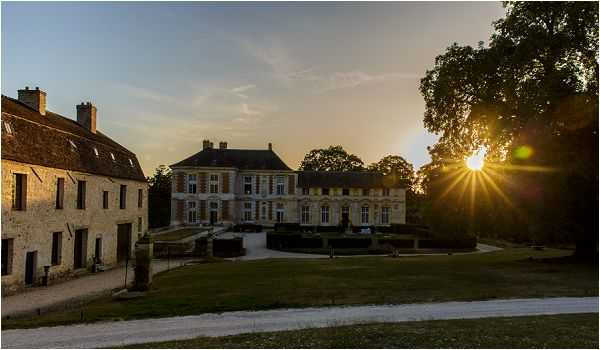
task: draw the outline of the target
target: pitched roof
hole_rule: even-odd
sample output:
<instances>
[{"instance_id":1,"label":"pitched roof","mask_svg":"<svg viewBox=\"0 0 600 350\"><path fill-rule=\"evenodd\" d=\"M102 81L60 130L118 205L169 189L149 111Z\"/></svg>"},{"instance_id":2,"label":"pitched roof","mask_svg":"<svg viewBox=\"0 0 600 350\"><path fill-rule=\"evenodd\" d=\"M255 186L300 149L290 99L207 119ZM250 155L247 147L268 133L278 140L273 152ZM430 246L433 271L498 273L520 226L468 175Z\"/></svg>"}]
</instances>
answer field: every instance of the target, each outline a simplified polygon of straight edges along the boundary
<instances>
[{"instance_id":1,"label":"pitched roof","mask_svg":"<svg viewBox=\"0 0 600 350\"><path fill-rule=\"evenodd\" d=\"M365 171L349 171L345 172L323 171L298 171L298 187L322 187L329 188L333 187L340 188L381 188L386 187L403 188L402 183L396 179L392 175L386 176L380 173Z\"/></svg>"},{"instance_id":2,"label":"pitched roof","mask_svg":"<svg viewBox=\"0 0 600 350\"><path fill-rule=\"evenodd\" d=\"M73 120L49 111L43 116L33 109L15 99L2 95L2 134L1 143L2 147L1 158L14 161L36 165L108 176L118 178L146 181L145 177L135 154L100 132L92 133ZM11 132L7 131L6 121Z\"/></svg>"},{"instance_id":3,"label":"pitched roof","mask_svg":"<svg viewBox=\"0 0 600 350\"><path fill-rule=\"evenodd\" d=\"M223 149L207 148L177 163L170 166L173 167L194 166L205 167L231 167L243 170L282 170L289 171L291 170L279 157L276 153L271 150L256 150L234 149Z\"/></svg>"}]
</instances>

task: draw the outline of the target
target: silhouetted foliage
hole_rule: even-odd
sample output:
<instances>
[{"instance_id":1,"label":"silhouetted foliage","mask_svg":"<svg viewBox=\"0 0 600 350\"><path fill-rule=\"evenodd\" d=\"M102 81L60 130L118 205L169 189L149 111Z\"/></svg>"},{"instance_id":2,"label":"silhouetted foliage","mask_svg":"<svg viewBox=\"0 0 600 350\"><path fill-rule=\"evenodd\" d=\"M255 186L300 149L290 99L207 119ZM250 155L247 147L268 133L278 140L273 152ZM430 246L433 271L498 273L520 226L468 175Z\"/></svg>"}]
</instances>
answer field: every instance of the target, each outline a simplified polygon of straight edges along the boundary
<instances>
[{"instance_id":1,"label":"silhouetted foliage","mask_svg":"<svg viewBox=\"0 0 600 350\"><path fill-rule=\"evenodd\" d=\"M476 48L454 44L435 60L435 65L421 81L420 89L426 103L424 122L427 129L440 135L439 142L429 149L433 161L422 169L423 187L428 196L427 216L432 225L453 232L469 231L496 235L520 235L529 240L568 240L577 242L577 255L597 257L598 226L598 5L590 2L555 2L551 3L505 2L506 17L494 23L495 31L487 48L482 43ZM484 145L488 150L488 161L496 165L479 175L491 177L496 186L487 186L489 193L483 193L481 186L476 187L477 199L471 198L471 179L468 175L452 188L451 170L471 152Z\"/></svg>"},{"instance_id":2,"label":"silhouetted foliage","mask_svg":"<svg viewBox=\"0 0 600 350\"><path fill-rule=\"evenodd\" d=\"M326 149L313 149L307 154L305 156L300 166L300 170L311 171L360 171L365 170L363 161L359 157L344 150L342 146L338 145L339 146L331 146Z\"/></svg>"},{"instance_id":3,"label":"silhouetted foliage","mask_svg":"<svg viewBox=\"0 0 600 350\"><path fill-rule=\"evenodd\" d=\"M149 227L152 228L161 227L170 225L171 201L171 188L172 174L170 169L164 165L160 165L155 171L152 177L148 177L149 187L149 205L148 209L149 221Z\"/></svg>"}]
</instances>

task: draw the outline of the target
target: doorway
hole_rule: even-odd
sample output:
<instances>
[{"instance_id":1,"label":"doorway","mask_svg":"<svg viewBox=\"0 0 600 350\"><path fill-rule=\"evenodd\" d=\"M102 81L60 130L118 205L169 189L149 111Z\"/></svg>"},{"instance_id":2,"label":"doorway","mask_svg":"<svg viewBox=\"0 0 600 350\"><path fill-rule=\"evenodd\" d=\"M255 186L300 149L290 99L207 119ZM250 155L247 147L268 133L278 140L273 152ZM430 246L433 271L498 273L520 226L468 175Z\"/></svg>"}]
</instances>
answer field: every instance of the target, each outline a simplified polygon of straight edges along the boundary
<instances>
[{"instance_id":1,"label":"doorway","mask_svg":"<svg viewBox=\"0 0 600 350\"><path fill-rule=\"evenodd\" d=\"M26 253L25 276L25 285L29 286L34 284L36 278L37 262L37 251L31 251L33 252L28 252Z\"/></svg>"},{"instance_id":2,"label":"doorway","mask_svg":"<svg viewBox=\"0 0 600 350\"><path fill-rule=\"evenodd\" d=\"M102 264L102 239L101 237L97 237L95 241L95 263L98 264Z\"/></svg>"},{"instance_id":3,"label":"doorway","mask_svg":"<svg viewBox=\"0 0 600 350\"><path fill-rule=\"evenodd\" d=\"M78 269L86 267L87 255L87 238L88 230L86 229L75 230L74 251L74 269Z\"/></svg>"},{"instance_id":4,"label":"doorway","mask_svg":"<svg viewBox=\"0 0 600 350\"><path fill-rule=\"evenodd\" d=\"M131 240L132 226L131 222L126 224L118 224L117 237L117 263L123 262L129 258L131 250Z\"/></svg>"}]
</instances>

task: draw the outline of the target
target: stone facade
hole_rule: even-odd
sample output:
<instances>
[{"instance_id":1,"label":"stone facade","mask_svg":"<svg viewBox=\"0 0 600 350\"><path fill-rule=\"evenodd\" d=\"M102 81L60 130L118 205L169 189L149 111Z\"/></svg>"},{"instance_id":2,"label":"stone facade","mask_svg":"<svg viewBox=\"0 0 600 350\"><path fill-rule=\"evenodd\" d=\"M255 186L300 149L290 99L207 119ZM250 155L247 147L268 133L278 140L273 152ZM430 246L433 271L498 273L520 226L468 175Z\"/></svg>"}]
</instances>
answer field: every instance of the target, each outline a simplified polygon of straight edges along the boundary
<instances>
[{"instance_id":1,"label":"stone facade","mask_svg":"<svg viewBox=\"0 0 600 350\"><path fill-rule=\"evenodd\" d=\"M353 179L372 178L373 173L353 173L350 180L341 181L345 174L325 174L331 182L340 177L339 187L324 187L313 185L302 185L308 182L302 180L306 173L294 171L285 166L273 166L278 169L266 169L271 164L279 164L270 160L268 152L273 152L270 144L268 151L250 150L244 156L243 150L232 150L244 157L256 159L243 159L236 162L229 157L226 143L221 143L219 150L213 150L210 142L205 141L203 151L183 161L171 166L173 174L171 226L182 225L207 224L211 222L228 224L249 223L271 226L278 222L293 223L308 225L334 226L339 225L346 214L350 224L356 226L387 225L394 223L405 223L405 189L395 186L384 186L381 181L353 182ZM205 166L220 163L227 166Z\"/></svg>"},{"instance_id":2,"label":"stone facade","mask_svg":"<svg viewBox=\"0 0 600 350\"><path fill-rule=\"evenodd\" d=\"M2 295L12 293L30 285L39 285L43 282L47 269L49 282L100 267L114 266L132 255L135 241L147 230L148 186L135 155L97 131L90 125L81 125L72 120L48 111L41 112L40 107L28 99L21 101L2 96L2 199L1 203L2 271ZM45 97L45 92L25 89L19 96L35 93Z\"/></svg>"}]
</instances>

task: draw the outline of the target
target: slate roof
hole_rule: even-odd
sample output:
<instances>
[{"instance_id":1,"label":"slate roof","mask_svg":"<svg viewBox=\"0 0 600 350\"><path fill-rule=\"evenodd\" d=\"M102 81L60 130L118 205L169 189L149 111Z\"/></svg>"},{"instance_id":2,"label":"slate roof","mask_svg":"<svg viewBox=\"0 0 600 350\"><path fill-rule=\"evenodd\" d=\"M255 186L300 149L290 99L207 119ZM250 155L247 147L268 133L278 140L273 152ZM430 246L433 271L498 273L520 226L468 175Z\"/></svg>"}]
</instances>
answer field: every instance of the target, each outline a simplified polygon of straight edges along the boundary
<instances>
[{"instance_id":1,"label":"slate roof","mask_svg":"<svg viewBox=\"0 0 600 350\"><path fill-rule=\"evenodd\" d=\"M101 175L118 178L147 181L135 154L128 150L99 131L95 134L86 129L75 121L47 110L45 116L15 99L2 95L2 119L1 158L29 164ZM97 157L94 148L99 152ZM110 156L111 152L114 156L115 160Z\"/></svg>"},{"instance_id":2,"label":"slate roof","mask_svg":"<svg viewBox=\"0 0 600 350\"><path fill-rule=\"evenodd\" d=\"M403 188L403 184L391 175L385 176L381 173L365 171L350 171L344 172L322 171L298 171L298 187L305 187L344 188L382 188L386 187L397 188Z\"/></svg>"},{"instance_id":3,"label":"slate roof","mask_svg":"<svg viewBox=\"0 0 600 350\"><path fill-rule=\"evenodd\" d=\"M230 167L237 168L241 170L273 170L292 171L280 158L276 153L271 150L257 150L235 149L225 149L207 148L177 163L170 166L173 167L194 166L203 167Z\"/></svg>"}]
</instances>

